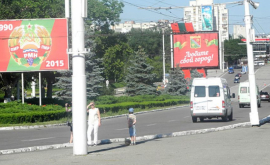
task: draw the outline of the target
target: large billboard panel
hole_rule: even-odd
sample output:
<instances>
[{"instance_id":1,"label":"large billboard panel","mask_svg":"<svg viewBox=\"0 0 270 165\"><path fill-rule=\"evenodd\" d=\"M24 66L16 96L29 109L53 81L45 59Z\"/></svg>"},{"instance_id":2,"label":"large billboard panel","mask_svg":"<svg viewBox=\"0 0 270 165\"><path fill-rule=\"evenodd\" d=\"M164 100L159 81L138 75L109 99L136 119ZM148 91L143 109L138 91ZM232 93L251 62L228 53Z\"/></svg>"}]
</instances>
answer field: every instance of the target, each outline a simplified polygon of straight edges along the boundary
<instances>
[{"instance_id":1,"label":"large billboard panel","mask_svg":"<svg viewBox=\"0 0 270 165\"><path fill-rule=\"evenodd\" d=\"M201 9L201 14L202 26L202 30L205 31L213 31L213 13L212 6L202 6Z\"/></svg>"},{"instance_id":2,"label":"large billboard panel","mask_svg":"<svg viewBox=\"0 0 270 165\"><path fill-rule=\"evenodd\" d=\"M178 64L181 68L191 68L218 67L219 63L218 39L218 33L196 33L194 34L180 34L174 35L173 40L174 38L174 66L175 68Z\"/></svg>"},{"instance_id":3,"label":"large billboard panel","mask_svg":"<svg viewBox=\"0 0 270 165\"><path fill-rule=\"evenodd\" d=\"M67 19L40 19L38 20L10 20L0 21L0 72L13 72L36 71L42 71L65 70L69 70L69 61L67 51L68 46Z\"/></svg>"}]
</instances>

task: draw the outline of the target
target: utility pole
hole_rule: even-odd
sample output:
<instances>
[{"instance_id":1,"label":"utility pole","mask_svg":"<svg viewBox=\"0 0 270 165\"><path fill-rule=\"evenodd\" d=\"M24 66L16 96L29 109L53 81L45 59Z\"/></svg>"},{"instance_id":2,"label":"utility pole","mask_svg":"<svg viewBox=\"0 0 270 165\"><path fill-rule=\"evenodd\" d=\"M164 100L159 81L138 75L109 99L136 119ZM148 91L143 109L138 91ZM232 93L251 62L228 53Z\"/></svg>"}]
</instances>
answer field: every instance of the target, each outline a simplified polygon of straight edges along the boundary
<instances>
[{"instance_id":1,"label":"utility pole","mask_svg":"<svg viewBox=\"0 0 270 165\"><path fill-rule=\"evenodd\" d=\"M166 27L162 27L163 43L163 83L165 87L166 82L165 81L165 51L164 38L164 28Z\"/></svg>"},{"instance_id":2,"label":"utility pole","mask_svg":"<svg viewBox=\"0 0 270 165\"><path fill-rule=\"evenodd\" d=\"M86 53L84 46L84 17L87 17L87 0L71 0L71 11L72 33L72 52L68 52L72 55L72 66L73 70L72 81L72 105L73 137L73 155L87 155L87 138L86 131L87 125L86 96L86 86L85 63L85 54ZM70 7L65 7L67 11ZM69 4L68 0L65 2ZM70 13L65 13L68 14Z\"/></svg>"},{"instance_id":3,"label":"utility pole","mask_svg":"<svg viewBox=\"0 0 270 165\"><path fill-rule=\"evenodd\" d=\"M250 121L252 126L257 125L259 125L259 118L257 106L257 97L256 93L257 93L256 83L254 69L253 47L253 46L251 43L251 39L250 39L253 32L251 29L252 18L249 12L249 3L256 9L259 5L259 3L255 3L251 0L244 0L245 11L245 15L246 33L246 37L247 55L248 59L249 75L250 93L250 101L251 111L249 115L250 115Z\"/></svg>"}]
</instances>

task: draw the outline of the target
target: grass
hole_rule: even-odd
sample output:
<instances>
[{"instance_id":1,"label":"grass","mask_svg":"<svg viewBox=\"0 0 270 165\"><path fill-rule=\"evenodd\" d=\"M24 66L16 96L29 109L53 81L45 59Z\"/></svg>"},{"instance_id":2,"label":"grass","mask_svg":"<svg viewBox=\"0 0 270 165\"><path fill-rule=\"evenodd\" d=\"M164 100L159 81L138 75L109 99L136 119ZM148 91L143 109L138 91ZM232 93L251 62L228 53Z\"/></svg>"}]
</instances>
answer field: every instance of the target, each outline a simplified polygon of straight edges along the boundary
<instances>
[{"instance_id":1,"label":"grass","mask_svg":"<svg viewBox=\"0 0 270 165\"><path fill-rule=\"evenodd\" d=\"M72 120L69 118L63 118L59 120L57 120L46 122L29 123L17 124L0 124L0 127L4 127L25 126L44 125L59 124L67 123L65 122ZM101 114L101 118L105 117L121 115L126 114L128 114L128 110L121 110L116 113L110 112L103 113ZM155 107L147 109L142 109L136 108L134 112L149 111L157 109L163 109L172 107L176 107L174 106L168 106L164 107ZM185 104L178 104L180 105L176 105L176 106L187 105Z\"/></svg>"}]
</instances>

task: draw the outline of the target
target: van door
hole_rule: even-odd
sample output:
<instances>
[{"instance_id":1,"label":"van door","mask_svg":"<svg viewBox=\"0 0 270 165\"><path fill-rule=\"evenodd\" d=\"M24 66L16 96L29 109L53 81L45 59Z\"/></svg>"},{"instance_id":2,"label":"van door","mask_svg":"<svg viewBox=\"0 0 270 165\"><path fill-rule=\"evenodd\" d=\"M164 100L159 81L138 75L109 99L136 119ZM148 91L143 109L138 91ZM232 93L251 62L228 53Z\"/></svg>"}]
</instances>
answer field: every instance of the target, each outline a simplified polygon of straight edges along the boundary
<instances>
[{"instance_id":1,"label":"van door","mask_svg":"<svg viewBox=\"0 0 270 165\"><path fill-rule=\"evenodd\" d=\"M207 103L208 101L206 93L206 86L196 86L194 87L194 91L193 108L193 113L207 113Z\"/></svg>"},{"instance_id":2,"label":"van door","mask_svg":"<svg viewBox=\"0 0 270 165\"><path fill-rule=\"evenodd\" d=\"M225 104L224 100L222 96L223 96L223 92L221 93L220 87L217 85L213 85L208 87L209 94L208 103L208 113L215 113L221 111L222 111L222 104Z\"/></svg>"}]
</instances>

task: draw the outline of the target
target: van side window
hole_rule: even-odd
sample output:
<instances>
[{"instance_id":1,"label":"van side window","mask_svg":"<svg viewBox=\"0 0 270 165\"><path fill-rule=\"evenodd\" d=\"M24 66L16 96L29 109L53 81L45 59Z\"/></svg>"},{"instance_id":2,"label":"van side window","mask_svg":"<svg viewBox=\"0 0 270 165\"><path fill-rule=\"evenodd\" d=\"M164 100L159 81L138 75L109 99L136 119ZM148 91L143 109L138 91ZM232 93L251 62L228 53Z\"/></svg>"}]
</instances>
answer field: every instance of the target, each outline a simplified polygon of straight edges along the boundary
<instances>
[{"instance_id":1,"label":"van side window","mask_svg":"<svg viewBox=\"0 0 270 165\"><path fill-rule=\"evenodd\" d=\"M195 86L194 98L195 97L205 97L206 93L205 95L205 86Z\"/></svg>"},{"instance_id":2,"label":"van side window","mask_svg":"<svg viewBox=\"0 0 270 165\"><path fill-rule=\"evenodd\" d=\"M209 97L220 97L220 90L219 86L209 86Z\"/></svg>"},{"instance_id":3,"label":"van side window","mask_svg":"<svg viewBox=\"0 0 270 165\"><path fill-rule=\"evenodd\" d=\"M240 93L247 93L247 87L241 87L240 89Z\"/></svg>"}]
</instances>

